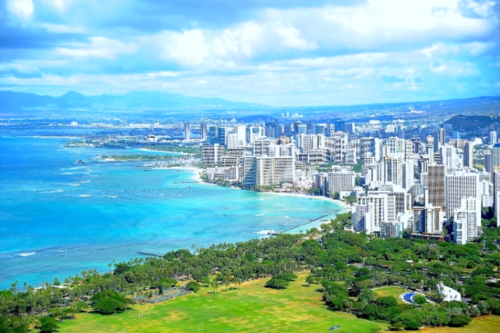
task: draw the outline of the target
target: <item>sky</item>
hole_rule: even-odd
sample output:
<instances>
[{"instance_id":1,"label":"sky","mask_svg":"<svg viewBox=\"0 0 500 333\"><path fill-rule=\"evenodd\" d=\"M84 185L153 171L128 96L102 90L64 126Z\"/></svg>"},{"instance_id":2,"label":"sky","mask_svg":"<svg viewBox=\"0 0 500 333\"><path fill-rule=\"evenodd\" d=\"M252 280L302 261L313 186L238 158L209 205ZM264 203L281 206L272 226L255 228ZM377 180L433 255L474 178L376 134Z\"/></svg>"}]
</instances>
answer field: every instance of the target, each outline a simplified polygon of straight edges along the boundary
<instances>
[{"instance_id":1,"label":"sky","mask_svg":"<svg viewBox=\"0 0 500 333\"><path fill-rule=\"evenodd\" d=\"M230 100L279 106L338 105L435 100L500 95L500 0L331 0L142 0L0 0L0 89L59 96L71 90L90 95L119 94L135 91L161 91L201 97L218 97Z\"/></svg>"}]
</instances>

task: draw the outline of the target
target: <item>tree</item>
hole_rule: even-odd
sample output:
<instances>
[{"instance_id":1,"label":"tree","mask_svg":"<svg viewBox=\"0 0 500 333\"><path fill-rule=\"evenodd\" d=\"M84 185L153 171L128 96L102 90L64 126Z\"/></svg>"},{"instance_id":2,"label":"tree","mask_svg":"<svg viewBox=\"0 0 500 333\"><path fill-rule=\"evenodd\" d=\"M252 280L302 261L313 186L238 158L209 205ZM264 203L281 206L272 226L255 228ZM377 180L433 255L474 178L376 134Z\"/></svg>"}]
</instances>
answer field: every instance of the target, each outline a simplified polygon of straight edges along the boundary
<instances>
[{"instance_id":1,"label":"tree","mask_svg":"<svg viewBox=\"0 0 500 333\"><path fill-rule=\"evenodd\" d=\"M314 283L314 279L315 280L313 275L308 275L306 278L306 282L309 286Z\"/></svg>"},{"instance_id":2,"label":"tree","mask_svg":"<svg viewBox=\"0 0 500 333\"><path fill-rule=\"evenodd\" d=\"M54 317L47 316L40 319L40 324L41 324L40 328L40 332L44 333L49 332L55 332L59 327L59 325L56 319L52 318Z\"/></svg>"},{"instance_id":3,"label":"tree","mask_svg":"<svg viewBox=\"0 0 500 333\"><path fill-rule=\"evenodd\" d=\"M191 281L187 283L186 288L188 290L190 290L196 293L200 288L200 284L198 282L194 281Z\"/></svg>"},{"instance_id":4,"label":"tree","mask_svg":"<svg viewBox=\"0 0 500 333\"><path fill-rule=\"evenodd\" d=\"M400 331L404 329L404 325L400 322L397 322L393 324L389 327L390 332L391 331Z\"/></svg>"},{"instance_id":5,"label":"tree","mask_svg":"<svg viewBox=\"0 0 500 333\"><path fill-rule=\"evenodd\" d=\"M449 324L449 326L454 327L463 327L468 325L471 320L471 319L465 316L457 316L452 318Z\"/></svg>"},{"instance_id":6,"label":"tree","mask_svg":"<svg viewBox=\"0 0 500 333\"><path fill-rule=\"evenodd\" d=\"M426 297L425 297L421 295L415 295L413 298L413 299L417 304L422 305L426 303L427 301Z\"/></svg>"},{"instance_id":7,"label":"tree","mask_svg":"<svg viewBox=\"0 0 500 333\"><path fill-rule=\"evenodd\" d=\"M285 289L288 287L289 283L288 281L281 279L279 279L274 277L272 278L266 282L265 286L266 288L279 289Z\"/></svg>"},{"instance_id":8,"label":"tree","mask_svg":"<svg viewBox=\"0 0 500 333\"><path fill-rule=\"evenodd\" d=\"M420 329L420 325L415 321L409 321L406 325L405 329L408 330L418 330Z\"/></svg>"},{"instance_id":9,"label":"tree","mask_svg":"<svg viewBox=\"0 0 500 333\"><path fill-rule=\"evenodd\" d=\"M219 286L219 285L218 281L214 278L211 282L210 284L213 289L214 289L214 293L216 293Z\"/></svg>"},{"instance_id":10,"label":"tree","mask_svg":"<svg viewBox=\"0 0 500 333\"><path fill-rule=\"evenodd\" d=\"M81 301L76 304L76 309L81 312L86 312L86 311L89 307L89 305L85 302Z\"/></svg>"},{"instance_id":11,"label":"tree","mask_svg":"<svg viewBox=\"0 0 500 333\"><path fill-rule=\"evenodd\" d=\"M380 306L386 308L397 306L397 300L392 296L387 296L385 297L381 297L378 299L376 303Z\"/></svg>"},{"instance_id":12,"label":"tree","mask_svg":"<svg viewBox=\"0 0 500 333\"><path fill-rule=\"evenodd\" d=\"M113 314L117 312L121 312L126 310L126 305L123 303L113 298L104 298L100 300L96 303L93 306L95 310L102 314Z\"/></svg>"}]
</instances>

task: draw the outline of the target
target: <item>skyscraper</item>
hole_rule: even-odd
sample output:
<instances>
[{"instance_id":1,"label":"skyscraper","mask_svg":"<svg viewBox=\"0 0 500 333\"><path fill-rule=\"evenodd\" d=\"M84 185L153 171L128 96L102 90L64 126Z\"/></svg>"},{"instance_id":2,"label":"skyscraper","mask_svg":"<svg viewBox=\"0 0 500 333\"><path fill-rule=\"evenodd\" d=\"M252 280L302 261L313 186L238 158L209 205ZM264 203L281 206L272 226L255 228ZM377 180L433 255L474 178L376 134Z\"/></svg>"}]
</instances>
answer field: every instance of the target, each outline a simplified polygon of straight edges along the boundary
<instances>
[{"instance_id":1,"label":"skyscraper","mask_svg":"<svg viewBox=\"0 0 500 333\"><path fill-rule=\"evenodd\" d=\"M477 173L470 173L462 171L456 171L446 176L446 213L447 218L453 217L455 210L461 208L462 199L471 197L475 199L479 198L479 178Z\"/></svg>"},{"instance_id":2,"label":"skyscraper","mask_svg":"<svg viewBox=\"0 0 500 333\"><path fill-rule=\"evenodd\" d=\"M491 151L491 172L498 171L500 171L500 144L498 143L494 145L492 150Z\"/></svg>"},{"instance_id":3,"label":"skyscraper","mask_svg":"<svg viewBox=\"0 0 500 333\"><path fill-rule=\"evenodd\" d=\"M495 131L491 131L489 135L490 143L490 145L495 145L497 142L497 132Z\"/></svg>"},{"instance_id":4,"label":"skyscraper","mask_svg":"<svg viewBox=\"0 0 500 333\"><path fill-rule=\"evenodd\" d=\"M445 145L446 141L446 130L444 128L440 128L439 133L439 144L441 145Z\"/></svg>"},{"instance_id":5,"label":"skyscraper","mask_svg":"<svg viewBox=\"0 0 500 333\"><path fill-rule=\"evenodd\" d=\"M200 136L202 141L206 140L208 136L208 132L207 125L205 123L201 123L200 126Z\"/></svg>"},{"instance_id":6,"label":"skyscraper","mask_svg":"<svg viewBox=\"0 0 500 333\"><path fill-rule=\"evenodd\" d=\"M464 167L474 168L473 167L473 145L470 141L466 142L464 147L463 162Z\"/></svg>"},{"instance_id":7,"label":"skyscraper","mask_svg":"<svg viewBox=\"0 0 500 333\"><path fill-rule=\"evenodd\" d=\"M190 140L190 125L189 123L185 123L184 126L184 140Z\"/></svg>"},{"instance_id":8,"label":"skyscraper","mask_svg":"<svg viewBox=\"0 0 500 333\"><path fill-rule=\"evenodd\" d=\"M428 165L428 197L427 202L435 207L445 207L445 166L441 165Z\"/></svg>"}]
</instances>

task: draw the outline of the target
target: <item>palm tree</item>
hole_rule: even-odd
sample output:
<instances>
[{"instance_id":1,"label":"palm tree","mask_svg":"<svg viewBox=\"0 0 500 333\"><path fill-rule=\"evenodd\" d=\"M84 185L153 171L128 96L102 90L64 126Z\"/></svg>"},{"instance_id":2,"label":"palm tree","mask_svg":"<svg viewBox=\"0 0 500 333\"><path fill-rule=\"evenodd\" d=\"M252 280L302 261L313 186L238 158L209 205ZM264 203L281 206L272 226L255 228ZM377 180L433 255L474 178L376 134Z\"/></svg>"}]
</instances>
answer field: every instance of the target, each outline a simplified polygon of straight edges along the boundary
<instances>
[{"instance_id":1,"label":"palm tree","mask_svg":"<svg viewBox=\"0 0 500 333\"><path fill-rule=\"evenodd\" d=\"M210 284L213 289L214 287L214 293L218 292L217 291L218 285L219 287L218 281L214 278L211 282Z\"/></svg>"}]
</instances>

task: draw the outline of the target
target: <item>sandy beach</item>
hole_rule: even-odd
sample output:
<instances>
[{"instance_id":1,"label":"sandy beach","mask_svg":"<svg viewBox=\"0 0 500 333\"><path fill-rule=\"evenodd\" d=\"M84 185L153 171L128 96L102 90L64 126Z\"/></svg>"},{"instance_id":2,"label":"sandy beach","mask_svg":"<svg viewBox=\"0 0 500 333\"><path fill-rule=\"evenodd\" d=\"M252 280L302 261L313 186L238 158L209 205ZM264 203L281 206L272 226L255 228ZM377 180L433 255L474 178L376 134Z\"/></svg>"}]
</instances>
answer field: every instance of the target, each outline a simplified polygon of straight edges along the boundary
<instances>
[{"instance_id":1,"label":"sandy beach","mask_svg":"<svg viewBox=\"0 0 500 333\"><path fill-rule=\"evenodd\" d=\"M191 166L178 166L174 167L167 168L169 169L181 169L189 171L193 174L191 178L195 181L199 183L204 183L201 178L200 173L201 173L203 169L197 167Z\"/></svg>"},{"instance_id":2,"label":"sandy beach","mask_svg":"<svg viewBox=\"0 0 500 333\"><path fill-rule=\"evenodd\" d=\"M185 155L189 155L188 153L180 152L169 151L157 150L145 148L135 148L138 150L150 152L155 152L159 153L172 154Z\"/></svg>"},{"instance_id":3,"label":"sandy beach","mask_svg":"<svg viewBox=\"0 0 500 333\"><path fill-rule=\"evenodd\" d=\"M351 206L348 204L340 200L330 199L332 198L321 196L312 196L300 193L295 193L275 192L261 192L264 193L285 196L291 196L304 198L308 198L314 200L322 200L331 202L343 207L342 210L351 210Z\"/></svg>"}]
</instances>

